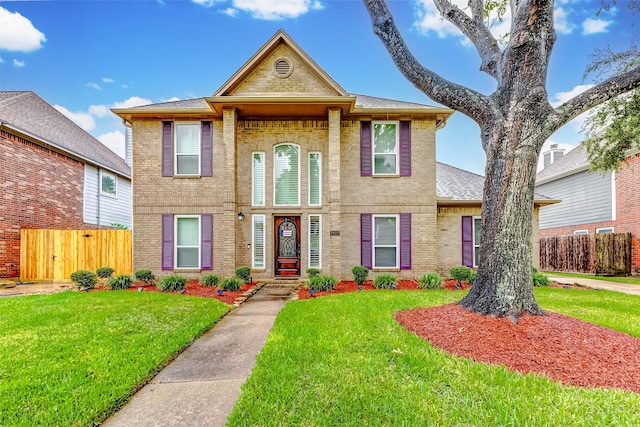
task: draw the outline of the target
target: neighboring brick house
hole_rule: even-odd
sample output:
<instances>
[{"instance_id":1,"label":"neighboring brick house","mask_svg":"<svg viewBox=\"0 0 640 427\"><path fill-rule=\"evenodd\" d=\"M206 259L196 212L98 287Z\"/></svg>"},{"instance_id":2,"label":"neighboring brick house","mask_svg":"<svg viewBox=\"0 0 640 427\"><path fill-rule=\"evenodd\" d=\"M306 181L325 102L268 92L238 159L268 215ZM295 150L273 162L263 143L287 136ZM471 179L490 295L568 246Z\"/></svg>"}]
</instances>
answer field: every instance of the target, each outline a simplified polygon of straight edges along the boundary
<instances>
[{"instance_id":1,"label":"neighboring brick house","mask_svg":"<svg viewBox=\"0 0 640 427\"><path fill-rule=\"evenodd\" d=\"M0 201L0 277L19 277L20 245L20 229L25 228L58 229L91 229L110 226L114 222L131 227L131 171L125 161L32 92L0 92L0 140L2 144L2 153L0 157L0 185L2 197Z\"/></svg>"},{"instance_id":2,"label":"neighboring brick house","mask_svg":"<svg viewBox=\"0 0 640 427\"><path fill-rule=\"evenodd\" d=\"M603 174L591 171L585 146L580 145L546 167L537 174L536 191L553 198L563 200L558 204L540 209L540 237L598 233L619 233L630 232L632 236L632 271L640 272L640 155L637 151L628 153L626 164L616 173L608 172Z\"/></svg>"},{"instance_id":3,"label":"neighboring brick house","mask_svg":"<svg viewBox=\"0 0 640 427\"><path fill-rule=\"evenodd\" d=\"M465 262L473 266L473 217L480 214L483 177L435 162L436 133L454 111L450 109L347 93L283 32L279 31L211 97L112 110L132 126L133 171L134 269L150 269L160 276L174 272L195 275L213 273L229 276L237 266L251 266L254 279L306 276L307 268L320 268L324 274L350 278L352 266L365 265L375 273L391 272L401 277L415 277L430 271L448 272L449 267Z\"/></svg>"}]
</instances>

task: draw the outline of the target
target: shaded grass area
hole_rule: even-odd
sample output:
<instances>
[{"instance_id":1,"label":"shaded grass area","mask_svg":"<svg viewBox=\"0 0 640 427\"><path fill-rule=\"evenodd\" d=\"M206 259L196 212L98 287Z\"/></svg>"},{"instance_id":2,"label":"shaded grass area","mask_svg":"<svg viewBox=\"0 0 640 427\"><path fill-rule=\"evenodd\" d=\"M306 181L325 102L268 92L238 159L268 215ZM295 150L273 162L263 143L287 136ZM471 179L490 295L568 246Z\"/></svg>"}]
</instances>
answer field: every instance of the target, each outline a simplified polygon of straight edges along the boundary
<instances>
[{"instance_id":1,"label":"shaded grass area","mask_svg":"<svg viewBox=\"0 0 640 427\"><path fill-rule=\"evenodd\" d=\"M626 277L604 276L600 276L583 274L577 273L561 272L545 271L544 273L549 275L570 277L581 278L613 282L623 283L627 283L640 285L640 277Z\"/></svg>"},{"instance_id":2,"label":"shaded grass area","mask_svg":"<svg viewBox=\"0 0 640 427\"><path fill-rule=\"evenodd\" d=\"M67 425L96 425L125 403L132 394L143 385L196 338L207 330L228 311L228 306L215 299L190 297L157 293L143 293L123 291L86 293L66 292L43 296L26 296L0 299L0 397L0 426Z\"/></svg>"},{"instance_id":3,"label":"shaded grass area","mask_svg":"<svg viewBox=\"0 0 640 427\"><path fill-rule=\"evenodd\" d=\"M536 426L548 425L623 426L640 425L640 395L615 390L587 389L563 386L542 376L513 373L500 366L491 366L452 356L410 333L394 321L393 314L399 310L445 304L459 299L462 293L443 291L377 291L348 293L309 300L289 302L280 313L255 367L228 421L231 426L277 426L292 425L315 426L389 426L439 425L468 426L503 425ZM618 316L638 304L638 297L610 292L592 292L548 288L536 290L536 295L544 308L571 315L577 310L583 310L584 319L640 336L640 332ZM603 300L599 308L594 296Z\"/></svg>"}]
</instances>

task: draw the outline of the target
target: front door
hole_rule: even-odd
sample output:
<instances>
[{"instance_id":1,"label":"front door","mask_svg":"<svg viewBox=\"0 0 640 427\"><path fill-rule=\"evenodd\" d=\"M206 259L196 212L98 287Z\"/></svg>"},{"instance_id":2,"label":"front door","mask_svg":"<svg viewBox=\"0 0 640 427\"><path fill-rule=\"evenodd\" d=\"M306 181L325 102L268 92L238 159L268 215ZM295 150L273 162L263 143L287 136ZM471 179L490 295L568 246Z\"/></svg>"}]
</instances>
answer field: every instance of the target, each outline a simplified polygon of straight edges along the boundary
<instances>
[{"instance_id":1,"label":"front door","mask_svg":"<svg viewBox=\"0 0 640 427\"><path fill-rule=\"evenodd\" d=\"M282 217L276 216L274 229L275 231L275 276L281 276L300 277L300 216L284 216Z\"/></svg>"}]
</instances>

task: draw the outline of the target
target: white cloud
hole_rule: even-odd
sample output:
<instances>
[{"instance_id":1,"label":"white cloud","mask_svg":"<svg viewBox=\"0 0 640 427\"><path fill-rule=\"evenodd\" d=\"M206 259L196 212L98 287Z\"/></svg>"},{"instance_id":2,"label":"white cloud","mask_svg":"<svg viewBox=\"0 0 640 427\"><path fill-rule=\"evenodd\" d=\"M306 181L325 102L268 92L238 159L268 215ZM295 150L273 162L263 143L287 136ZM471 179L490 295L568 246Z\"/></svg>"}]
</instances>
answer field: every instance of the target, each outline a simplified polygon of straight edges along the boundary
<instances>
[{"instance_id":1,"label":"white cloud","mask_svg":"<svg viewBox=\"0 0 640 427\"><path fill-rule=\"evenodd\" d=\"M0 57L0 64L5 62L3 58Z\"/></svg>"},{"instance_id":2,"label":"white cloud","mask_svg":"<svg viewBox=\"0 0 640 427\"><path fill-rule=\"evenodd\" d=\"M102 82L105 83L114 83L115 81L114 79L110 78L102 78Z\"/></svg>"},{"instance_id":3,"label":"white cloud","mask_svg":"<svg viewBox=\"0 0 640 427\"><path fill-rule=\"evenodd\" d=\"M104 117L110 114L109 108L105 105L90 105L88 111L90 115L97 117Z\"/></svg>"},{"instance_id":4,"label":"white cloud","mask_svg":"<svg viewBox=\"0 0 640 427\"><path fill-rule=\"evenodd\" d=\"M568 21L568 14L566 10L560 7L557 7L554 12L554 26L556 30L560 33L565 34L570 34L576 26L574 24Z\"/></svg>"},{"instance_id":5,"label":"white cloud","mask_svg":"<svg viewBox=\"0 0 640 427\"><path fill-rule=\"evenodd\" d=\"M111 108L128 108L133 107L150 104L153 102L148 99L135 96L129 98L124 101L114 103Z\"/></svg>"},{"instance_id":6,"label":"white cloud","mask_svg":"<svg viewBox=\"0 0 640 427\"><path fill-rule=\"evenodd\" d=\"M583 29L582 34L585 35L598 34L596 33L608 32L608 26L613 23L613 21L600 19L595 19L589 18L584 21L582 25Z\"/></svg>"},{"instance_id":7,"label":"white cloud","mask_svg":"<svg viewBox=\"0 0 640 427\"><path fill-rule=\"evenodd\" d=\"M54 108L64 115L83 129L88 132L95 128L95 121L92 115L88 113L82 112L72 112L65 108L59 105L53 105Z\"/></svg>"},{"instance_id":8,"label":"white cloud","mask_svg":"<svg viewBox=\"0 0 640 427\"><path fill-rule=\"evenodd\" d=\"M21 60L13 59L13 65L17 67L23 67L25 66L25 62Z\"/></svg>"},{"instance_id":9,"label":"white cloud","mask_svg":"<svg viewBox=\"0 0 640 427\"><path fill-rule=\"evenodd\" d=\"M172 102L179 101L182 99L178 97L174 97L164 100L161 101L163 102Z\"/></svg>"},{"instance_id":10,"label":"white cloud","mask_svg":"<svg viewBox=\"0 0 640 427\"><path fill-rule=\"evenodd\" d=\"M86 86L97 90L101 90L101 87L96 83L90 82L92 83L87 83Z\"/></svg>"},{"instance_id":11,"label":"white cloud","mask_svg":"<svg viewBox=\"0 0 640 427\"><path fill-rule=\"evenodd\" d=\"M115 131L109 132L101 135L97 137L98 140L118 155L123 158L125 157L125 137L123 133L117 130Z\"/></svg>"},{"instance_id":12,"label":"white cloud","mask_svg":"<svg viewBox=\"0 0 640 427\"><path fill-rule=\"evenodd\" d=\"M554 95L550 101L551 104L554 108L560 105L594 86L593 84L588 84L586 85L578 85L569 91L563 92L559 92Z\"/></svg>"},{"instance_id":13,"label":"white cloud","mask_svg":"<svg viewBox=\"0 0 640 427\"><path fill-rule=\"evenodd\" d=\"M231 17L236 17L238 14L238 10L233 8L227 8L223 10L220 12Z\"/></svg>"},{"instance_id":14,"label":"white cloud","mask_svg":"<svg viewBox=\"0 0 640 427\"><path fill-rule=\"evenodd\" d=\"M253 18L265 20L279 20L298 17L312 10L318 10L323 8L322 3L318 0L232 0L232 6L222 9L221 12L230 16L236 16L239 10L250 13ZM223 0L191 0L195 3L207 7L211 7L219 3L226 2Z\"/></svg>"},{"instance_id":15,"label":"white cloud","mask_svg":"<svg viewBox=\"0 0 640 427\"><path fill-rule=\"evenodd\" d=\"M17 12L10 12L6 9L0 6L0 28L2 28L2 37L0 37L0 50L24 52L30 52L42 48L42 43L46 41L45 35L34 27L30 20L26 18Z\"/></svg>"}]
</instances>

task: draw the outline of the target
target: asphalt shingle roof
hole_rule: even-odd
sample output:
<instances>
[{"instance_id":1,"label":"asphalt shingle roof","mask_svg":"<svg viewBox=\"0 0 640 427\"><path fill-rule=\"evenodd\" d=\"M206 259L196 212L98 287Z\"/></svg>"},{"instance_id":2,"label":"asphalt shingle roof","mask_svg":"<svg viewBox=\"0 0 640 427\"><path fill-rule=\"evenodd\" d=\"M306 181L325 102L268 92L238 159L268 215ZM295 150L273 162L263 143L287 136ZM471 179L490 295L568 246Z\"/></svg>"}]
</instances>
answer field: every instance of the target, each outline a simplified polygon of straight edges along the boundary
<instances>
[{"instance_id":1,"label":"asphalt shingle roof","mask_svg":"<svg viewBox=\"0 0 640 427\"><path fill-rule=\"evenodd\" d=\"M438 162L437 161L436 166L436 193L438 198L449 198L453 200L471 201L478 200L482 200L483 194L484 177L471 172Z\"/></svg>"},{"instance_id":2,"label":"asphalt shingle roof","mask_svg":"<svg viewBox=\"0 0 640 427\"><path fill-rule=\"evenodd\" d=\"M33 92L0 92L0 120L2 124L33 137L46 144L50 145L81 159L127 177L131 177L131 169L123 159L46 102Z\"/></svg>"}]
</instances>

